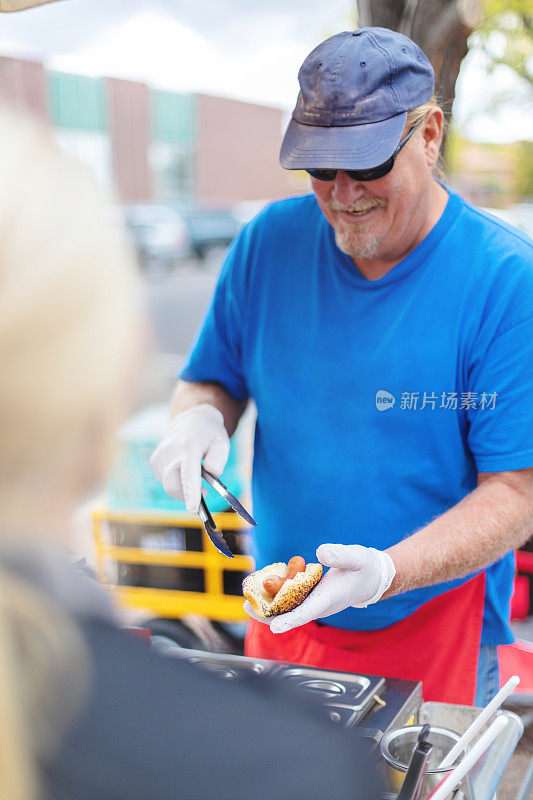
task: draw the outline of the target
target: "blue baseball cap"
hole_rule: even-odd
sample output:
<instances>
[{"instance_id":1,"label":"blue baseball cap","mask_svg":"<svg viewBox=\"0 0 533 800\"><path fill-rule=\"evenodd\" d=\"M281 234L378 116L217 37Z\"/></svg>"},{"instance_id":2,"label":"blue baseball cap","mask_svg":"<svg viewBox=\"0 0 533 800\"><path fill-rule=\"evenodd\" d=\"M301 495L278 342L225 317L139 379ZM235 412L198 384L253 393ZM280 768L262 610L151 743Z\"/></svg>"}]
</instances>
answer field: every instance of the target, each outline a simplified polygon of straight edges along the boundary
<instances>
[{"instance_id":1,"label":"blue baseball cap","mask_svg":"<svg viewBox=\"0 0 533 800\"><path fill-rule=\"evenodd\" d=\"M299 72L300 93L281 146L280 163L286 169L328 168L347 169L368 169L382 164L392 155L402 136L408 111L427 102L434 94L434 75L432 66L420 48L406 36L385 28L367 27L334 35L317 46L304 61Z\"/></svg>"}]
</instances>

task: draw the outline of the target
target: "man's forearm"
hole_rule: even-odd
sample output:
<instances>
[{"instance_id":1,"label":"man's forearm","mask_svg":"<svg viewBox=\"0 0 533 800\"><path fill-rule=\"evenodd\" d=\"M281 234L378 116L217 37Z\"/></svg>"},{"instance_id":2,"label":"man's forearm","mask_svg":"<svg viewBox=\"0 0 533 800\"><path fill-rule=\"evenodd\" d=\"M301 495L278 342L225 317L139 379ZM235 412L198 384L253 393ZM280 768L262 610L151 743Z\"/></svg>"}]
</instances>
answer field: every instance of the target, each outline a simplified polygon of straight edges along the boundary
<instances>
[{"instance_id":1,"label":"man's forearm","mask_svg":"<svg viewBox=\"0 0 533 800\"><path fill-rule=\"evenodd\" d=\"M175 390L171 403L171 417L194 406L206 403L212 405L222 413L226 429L230 437L233 433L246 406L246 401L237 401L218 383L195 383L180 381Z\"/></svg>"},{"instance_id":2,"label":"man's forearm","mask_svg":"<svg viewBox=\"0 0 533 800\"><path fill-rule=\"evenodd\" d=\"M521 545L530 537L533 531L533 494L531 486L531 470L522 470L515 473L505 473L480 482L477 488L451 509L420 530L387 550L396 567L396 575L384 598L414 589L462 577L483 568L501 557L504 553Z\"/></svg>"}]
</instances>

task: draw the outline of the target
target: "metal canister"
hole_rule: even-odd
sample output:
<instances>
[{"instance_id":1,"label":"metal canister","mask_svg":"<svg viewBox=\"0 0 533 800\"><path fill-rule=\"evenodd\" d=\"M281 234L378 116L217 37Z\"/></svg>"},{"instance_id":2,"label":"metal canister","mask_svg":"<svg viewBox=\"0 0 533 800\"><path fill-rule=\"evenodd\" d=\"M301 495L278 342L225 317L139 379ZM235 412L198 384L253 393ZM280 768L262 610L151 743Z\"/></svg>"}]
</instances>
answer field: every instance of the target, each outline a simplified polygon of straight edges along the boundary
<instances>
[{"instance_id":1,"label":"metal canister","mask_svg":"<svg viewBox=\"0 0 533 800\"><path fill-rule=\"evenodd\" d=\"M386 774L390 789L396 793L400 790L412 757L422 725L401 728L389 731L383 735L380 744L381 753L386 763ZM442 780L462 758L464 753L459 756L453 765L443 770L437 767L460 738L460 734L454 731L432 725L426 741L433 746L421 800L425 800ZM462 786L465 798L471 798L470 785L467 779Z\"/></svg>"}]
</instances>

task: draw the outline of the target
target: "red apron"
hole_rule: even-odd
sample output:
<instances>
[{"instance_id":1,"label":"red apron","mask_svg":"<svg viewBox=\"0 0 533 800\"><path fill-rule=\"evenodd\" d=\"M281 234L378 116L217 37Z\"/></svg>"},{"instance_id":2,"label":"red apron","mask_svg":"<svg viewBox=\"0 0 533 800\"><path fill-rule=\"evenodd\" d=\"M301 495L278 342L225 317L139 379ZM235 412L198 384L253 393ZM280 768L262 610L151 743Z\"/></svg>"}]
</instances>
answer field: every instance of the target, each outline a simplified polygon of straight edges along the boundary
<instances>
[{"instance_id":1,"label":"red apron","mask_svg":"<svg viewBox=\"0 0 533 800\"><path fill-rule=\"evenodd\" d=\"M344 630L313 622L282 634L273 634L268 625L250 620L245 642L245 655L343 671L422 681L424 700L469 705L473 705L476 691L477 672L485 596L485 573L481 573L463 584L427 602L411 615L391 626L373 631L358 631Z\"/></svg>"}]
</instances>

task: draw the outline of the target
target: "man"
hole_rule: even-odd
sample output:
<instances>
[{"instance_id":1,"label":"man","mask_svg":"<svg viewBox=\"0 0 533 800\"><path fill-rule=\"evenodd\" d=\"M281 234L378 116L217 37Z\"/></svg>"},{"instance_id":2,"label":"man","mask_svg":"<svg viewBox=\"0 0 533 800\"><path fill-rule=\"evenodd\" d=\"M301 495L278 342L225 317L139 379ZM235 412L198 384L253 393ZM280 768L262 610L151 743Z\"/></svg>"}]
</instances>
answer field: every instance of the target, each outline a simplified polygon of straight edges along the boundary
<instances>
[{"instance_id":1,"label":"man","mask_svg":"<svg viewBox=\"0 0 533 800\"><path fill-rule=\"evenodd\" d=\"M171 429L152 457L154 469L169 495L185 499L189 511L196 511L200 497L200 463L219 475L224 466L231 436L249 396L257 405L253 484L255 557L259 568L298 554L331 568L302 606L266 625L250 622L246 651L258 656L422 680L426 699L482 704L498 689L497 645L513 641L507 619L513 572L512 550L529 538L533 524L533 266L531 242L522 234L472 207L433 178L442 136L443 115L434 99L433 69L420 49L405 36L381 28L366 28L330 37L308 56L299 73L301 91L280 152L283 167L309 171L314 194L272 204L245 228L229 252L211 306L175 394Z\"/></svg>"}]
</instances>

